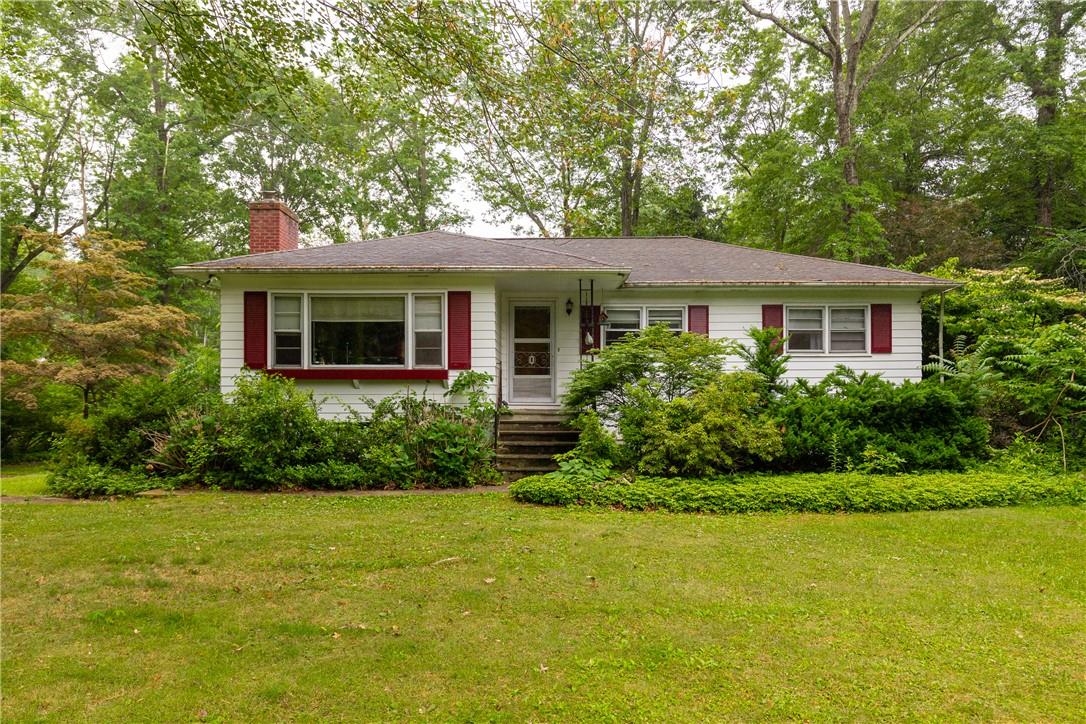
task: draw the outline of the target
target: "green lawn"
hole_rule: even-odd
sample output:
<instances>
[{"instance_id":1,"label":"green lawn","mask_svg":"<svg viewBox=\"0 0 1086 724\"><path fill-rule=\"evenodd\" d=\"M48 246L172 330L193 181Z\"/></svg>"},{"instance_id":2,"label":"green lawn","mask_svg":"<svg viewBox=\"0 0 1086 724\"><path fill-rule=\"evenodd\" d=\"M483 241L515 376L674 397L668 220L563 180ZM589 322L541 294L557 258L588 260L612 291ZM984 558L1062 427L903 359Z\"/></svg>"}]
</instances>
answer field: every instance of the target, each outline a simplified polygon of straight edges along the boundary
<instances>
[{"instance_id":1,"label":"green lawn","mask_svg":"<svg viewBox=\"0 0 1086 724\"><path fill-rule=\"evenodd\" d=\"M45 480L47 473L41 464L31 463L29 464L3 465L0 469L0 495L22 496L47 495Z\"/></svg>"},{"instance_id":2,"label":"green lawn","mask_svg":"<svg viewBox=\"0 0 1086 724\"><path fill-rule=\"evenodd\" d=\"M1086 714L1086 508L1018 508L906 514L700 516L517 506L503 494L355 498L198 493L177 497L69 504L3 505L2 678L4 721L45 718L60 721L433 719L491 720L947 719L1075 720Z\"/></svg>"}]
</instances>

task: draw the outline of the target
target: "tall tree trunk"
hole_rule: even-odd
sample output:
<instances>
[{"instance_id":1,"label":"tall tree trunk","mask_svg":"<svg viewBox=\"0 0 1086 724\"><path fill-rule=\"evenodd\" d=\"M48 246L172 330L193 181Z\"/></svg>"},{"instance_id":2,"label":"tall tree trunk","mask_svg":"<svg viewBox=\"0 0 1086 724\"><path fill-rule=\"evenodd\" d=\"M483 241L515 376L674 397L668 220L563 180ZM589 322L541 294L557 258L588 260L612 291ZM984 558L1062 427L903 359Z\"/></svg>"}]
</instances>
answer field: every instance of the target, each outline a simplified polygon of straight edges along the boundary
<instances>
[{"instance_id":1,"label":"tall tree trunk","mask_svg":"<svg viewBox=\"0 0 1086 724\"><path fill-rule=\"evenodd\" d=\"M843 180L846 186L857 187L860 182L853 136L853 122L860 96L875 74L896 51L901 44L938 10L942 0L930 3L917 19L892 37L884 46L880 55L861 74L860 61L877 18L880 4L879 0L864 0L855 21L849 0L828 0L829 21L822 20L821 29L826 38L824 42L806 34L789 22L771 13L757 10L745 0L739 0L748 13L758 18L770 21L790 37L814 49L829 61L836 125L836 146L841 158ZM849 229L855 210L847 197L842 203L845 229Z\"/></svg>"},{"instance_id":2,"label":"tall tree trunk","mask_svg":"<svg viewBox=\"0 0 1086 724\"><path fill-rule=\"evenodd\" d=\"M1059 0L1049 0L1038 4L1039 17L1035 20L1041 28L1040 51L1016 44L1008 31L997 35L997 39L1028 87L1035 111L1035 122L1039 135L1043 136L1047 128L1058 120L1062 98L1063 72L1066 63L1067 41L1072 31L1086 16L1086 3L1072 3ZM1068 169L1060 167L1051 154L1044 153L1038 162L1034 184L1038 227L1049 227L1053 226L1054 200L1059 181Z\"/></svg>"}]
</instances>

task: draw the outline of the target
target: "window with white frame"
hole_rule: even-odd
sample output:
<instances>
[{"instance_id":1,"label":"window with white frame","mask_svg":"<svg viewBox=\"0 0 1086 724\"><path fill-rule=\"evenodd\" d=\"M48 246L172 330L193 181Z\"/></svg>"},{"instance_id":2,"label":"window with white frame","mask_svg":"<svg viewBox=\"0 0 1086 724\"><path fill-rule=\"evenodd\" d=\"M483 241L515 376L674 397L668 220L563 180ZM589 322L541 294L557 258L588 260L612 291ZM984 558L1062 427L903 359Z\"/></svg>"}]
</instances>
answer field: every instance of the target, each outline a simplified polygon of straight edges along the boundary
<instances>
[{"instance_id":1,"label":"window with white frame","mask_svg":"<svg viewBox=\"0 0 1086 724\"><path fill-rule=\"evenodd\" d=\"M605 344L609 345L619 341L628 334L636 334L641 328L641 310L634 308L630 309L624 308L605 308L606 320L603 324L603 335Z\"/></svg>"},{"instance_id":2,"label":"window with white frame","mask_svg":"<svg viewBox=\"0 0 1086 724\"><path fill-rule=\"evenodd\" d=\"M406 299L402 296L310 296L311 364L316 366L406 366Z\"/></svg>"},{"instance_id":3,"label":"window with white frame","mask_svg":"<svg viewBox=\"0 0 1086 724\"><path fill-rule=\"evenodd\" d=\"M686 311L684 307L643 306L643 307L604 307L605 320L602 325L605 346L622 340L627 334L636 334L646 327L661 323L677 334L684 330Z\"/></svg>"},{"instance_id":4,"label":"window with white frame","mask_svg":"<svg viewBox=\"0 0 1086 724\"><path fill-rule=\"evenodd\" d=\"M867 309L863 307L830 307L830 353L843 352L859 353L867 351Z\"/></svg>"},{"instance_id":5,"label":"window with white frame","mask_svg":"<svg viewBox=\"0 0 1086 724\"><path fill-rule=\"evenodd\" d=\"M821 306L790 306L786 308L785 330L788 352L811 353L861 353L867 352L868 316L866 306L851 307Z\"/></svg>"},{"instance_id":6,"label":"window with white frame","mask_svg":"<svg viewBox=\"0 0 1086 724\"><path fill-rule=\"evenodd\" d=\"M824 309L820 307L788 307L786 318L787 347L789 352L795 351L806 352L821 352L824 348Z\"/></svg>"},{"instance_id":7,"label":"window with white frame","mask_svg":"<svg viewBox=\"0 0 1086 724\"><path fill-rule=\"evenodd\" d=\"M300 367L302 363L302 297L298 295L279 295L273 297L273 365L280 367Z\"/></svg>"},{"instance_id":8,"label":"window with white frame","mask_svg":"<svg viewBox=\"0 0 1086 724\"><path fill-rule=\"evenodd\" d=\"M353 295L341 294L272 294L271 330L272 364L276 367L374 366L440 368L444 365L445 333L445 303L443 294L421 293L413 294Z\"/></svg>"},{"instance_id":9,"label":"window with white frame","mask_svg":"<svg viewBox=\"0 0 1086 724\"><path fill-rule=\"evenodd\" d=\"M443 312L442 297L438 295L414 295L413 300L414 324L413 328L414 340L414 366L419 367L441 367L443 363Z\"/></svg>"}]
</instances>

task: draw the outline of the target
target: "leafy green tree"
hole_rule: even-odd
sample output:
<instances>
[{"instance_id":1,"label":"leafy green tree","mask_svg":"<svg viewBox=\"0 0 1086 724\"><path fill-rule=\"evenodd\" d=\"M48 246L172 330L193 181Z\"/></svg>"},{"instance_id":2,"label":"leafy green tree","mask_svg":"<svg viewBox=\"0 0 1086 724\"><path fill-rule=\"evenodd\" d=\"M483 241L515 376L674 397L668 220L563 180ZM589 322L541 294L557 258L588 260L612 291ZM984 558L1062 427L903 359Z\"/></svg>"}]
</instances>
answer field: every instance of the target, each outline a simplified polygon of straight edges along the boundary
<instances>
[{"instance_id":1,"label":"leafy green tree","mask_svg":"<svg viewBox=\"0 0 1086 724\"><path fill-rule=\"evenodd\" d=\"M840 190L842 214L842 230L828 241L835 257L858 259L876 242L881 229L866 206L872 192L861 179L854 136L855 117L864 91L901 44L926 24L936 21L942 2L934 2L915 7L902 5L881 12L878 0L866 0L854 11L851 0L829 0L825 13L814 1L790 7L790 16L780 15L757 8L745 0L739 2L753 18L770 22L791 38L814 52L813 59L828 77L834 123L834 154L840 164L843 186Z\"/></svg>"}]
</instances>

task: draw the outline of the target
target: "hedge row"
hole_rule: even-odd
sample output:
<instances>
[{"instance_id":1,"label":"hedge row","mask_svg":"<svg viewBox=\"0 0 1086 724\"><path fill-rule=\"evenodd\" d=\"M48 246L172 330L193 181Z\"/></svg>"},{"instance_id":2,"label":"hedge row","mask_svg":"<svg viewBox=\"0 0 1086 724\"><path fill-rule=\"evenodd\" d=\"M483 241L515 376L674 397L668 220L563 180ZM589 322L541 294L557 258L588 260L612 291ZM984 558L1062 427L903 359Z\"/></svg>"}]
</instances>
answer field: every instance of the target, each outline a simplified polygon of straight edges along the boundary
<instances>
[{"instance_id":1,"label":"hedge row","mask_svg":"<svg viewBox=\"0 0 1086 724\"><path fill-rule=\"evenodd\" d=\"M974 472L965 474L937 473L909 475L810 474L777 476L761 475L712 480L692 479L638 478L632 481L623 477L598 484L559 475L530 476L511 484L511 496L519 502L560 506L580 505L612 507L633 510L661 510L673 512L728 513L768 512L880 512L934 510L1007 506L1032 503L1086 505L1086 474L1044 477L1016 474Z\"/></svg>"}]
</instances>

